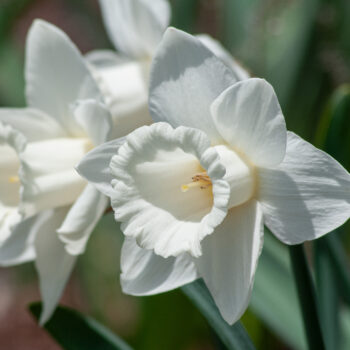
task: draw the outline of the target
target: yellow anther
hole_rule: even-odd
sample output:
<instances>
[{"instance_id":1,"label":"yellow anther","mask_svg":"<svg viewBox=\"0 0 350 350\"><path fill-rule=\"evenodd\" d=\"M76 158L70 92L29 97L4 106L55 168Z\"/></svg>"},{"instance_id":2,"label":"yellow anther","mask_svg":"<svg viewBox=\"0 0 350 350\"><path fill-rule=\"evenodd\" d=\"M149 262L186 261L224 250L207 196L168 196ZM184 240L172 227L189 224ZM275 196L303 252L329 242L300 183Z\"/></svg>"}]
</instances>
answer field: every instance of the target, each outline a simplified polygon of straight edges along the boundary
<instances>
[{"instance_id":1,"label":"yellow anther","mask_svg":"<svg viewBox=\"0 0 350 350\"><path fill-rule=\"evenodd\" d=\"M198 187L201 189L205 189L213 185L212 184L210 177L206 174L208 173L204 172L203 173L199 173L193 176L192 178L192 182L185 184L181 186L181 191L183 192L187 192L189 189Z\"/></svg>"},{"instance_id":2,"label":"yellow anther","mask_svg":"<svg viewBox=\"0 0 350 350\"><path fill-rule=\"evenodd\" d=\"M13 184L19 183L20 182L20 178L17 176L13 176L9 177L9 182Z\"/></svg>"}]
</instances>

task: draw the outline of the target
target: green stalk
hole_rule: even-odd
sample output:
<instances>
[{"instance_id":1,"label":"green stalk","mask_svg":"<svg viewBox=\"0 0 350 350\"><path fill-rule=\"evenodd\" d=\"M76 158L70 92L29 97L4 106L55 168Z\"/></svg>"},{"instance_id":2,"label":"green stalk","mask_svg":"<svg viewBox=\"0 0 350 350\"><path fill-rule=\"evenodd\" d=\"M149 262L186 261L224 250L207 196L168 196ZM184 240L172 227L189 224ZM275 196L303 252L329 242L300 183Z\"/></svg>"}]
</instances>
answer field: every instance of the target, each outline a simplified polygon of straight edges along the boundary
<instances>
[{"instance_id":1,"label":"green stalk","mask_svg":"<svg viewBox=\"0 0 350 350\"><path fill-rule=\"evenodd\" d=\"M292 267L295 278L304 323L308 344L310 350L325 350L325 346L322 333L317 310L314 288L310 271L307 262L303 246L302 244L298 245L290 246L289 249Z\"/></svg>"}]
</instances>

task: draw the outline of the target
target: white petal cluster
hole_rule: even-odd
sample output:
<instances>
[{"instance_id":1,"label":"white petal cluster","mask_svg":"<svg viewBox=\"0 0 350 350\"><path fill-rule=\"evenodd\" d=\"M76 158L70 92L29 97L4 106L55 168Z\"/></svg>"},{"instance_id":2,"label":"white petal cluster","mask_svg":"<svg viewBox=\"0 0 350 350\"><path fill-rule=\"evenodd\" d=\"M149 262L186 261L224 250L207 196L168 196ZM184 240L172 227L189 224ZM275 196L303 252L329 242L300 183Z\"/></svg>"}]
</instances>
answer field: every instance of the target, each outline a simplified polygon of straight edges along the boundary
<instances>
[{"instance_id":1,"label":"white petal cluster","mask_svg":"<svg viewBox=\"0 0 350 350\"><path fill-rule=\"evenodd\" d=\"M25 72L27 107L19 109L0 108L0 266L7 266L34 260L39 275L44 307L40 322L45 323L54 311L78 255L83 253L91 233L111 201L115 216L125 236L121 260L121 281L124 292L135 295L146 295L164 292L201 278L205 281L224 319L231 324L239 319L248 305L258 261L263 244L264 224L285 244L296 244L318 238L343 224L350 217L350 174L331 157L287 130L282 112L273 88L264 80L251 78L219 43L206 35L192 36L168 26L170 19L170 6L166 0L100 0L102 15L111 41L118 51L94 51L83 57L77 48L63 32L47 22L36 20L28 33Z\"/></svg>"},{"instance_id":2,"label":"white petal cluster","mask_svg":"<svg viewBox=\"0 0 350 350\"><path fill-rule=\"evenodd\" d=\"M79 172L100 190L111 198L116 220L121 222L121 228L126 237L122 252L122 288L127 293L137 295L153 294L172 289L200 277L204 279L224 319L231 325L239 319L248 305L258 261L263 243L264 224L285 244L297 244L320 237L344 223L350 217L350 175L342 166L329 156L286 129L285 121L274 90L266 81L259 79L239 79L236 73L220 60L196 38L170 27L166 32L154 58L151 70L149 107L155 124L138 129L125 138L102 145L87 154L78 167ZM100 174L96 174L97 163Z\"/></svg>"}]
</instances>

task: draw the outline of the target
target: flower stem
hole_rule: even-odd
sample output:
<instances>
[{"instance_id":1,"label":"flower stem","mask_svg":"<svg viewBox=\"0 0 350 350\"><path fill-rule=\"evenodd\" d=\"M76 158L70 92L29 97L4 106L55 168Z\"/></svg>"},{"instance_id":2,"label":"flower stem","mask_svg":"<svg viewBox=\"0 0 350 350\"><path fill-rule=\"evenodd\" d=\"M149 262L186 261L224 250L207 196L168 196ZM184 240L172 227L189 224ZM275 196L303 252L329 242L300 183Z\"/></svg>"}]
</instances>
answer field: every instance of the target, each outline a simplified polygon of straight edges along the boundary
<instances>
[{"instance_id":1,"label":"flower stem","mask_svg":"<svg viewBox=\"0 0 350 350\"><path fill-rule=\"evenodd\" d=\"M325 346L319 320L315 297L315 293L310 271L307 262L303 246L302 244L298 245L290 246L289 249L293 271L295 278L299 298L308 344L310 350L325 350Z\"/></svg>"}]
</instances>

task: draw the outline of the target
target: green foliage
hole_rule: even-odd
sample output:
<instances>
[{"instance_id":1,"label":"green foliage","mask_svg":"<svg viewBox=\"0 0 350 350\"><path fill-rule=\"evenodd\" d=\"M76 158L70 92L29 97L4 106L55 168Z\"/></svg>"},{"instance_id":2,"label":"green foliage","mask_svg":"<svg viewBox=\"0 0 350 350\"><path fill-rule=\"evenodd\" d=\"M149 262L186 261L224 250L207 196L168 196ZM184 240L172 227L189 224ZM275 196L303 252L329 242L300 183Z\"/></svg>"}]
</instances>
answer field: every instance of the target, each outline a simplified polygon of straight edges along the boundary
<instances>
[{"instance_id":1,"label":"green foliage","mask_svg":"<svg viewBox=\"0 0 350 350\"><path fill-rule=\"evenodd\" d=\"M121 339L106 328L91 318L84 316L76 311L65 307L58 307L55 312L52 318L46 323L44 327L57 342L66 350L94 350L98 349L105 350L131 350L133 349ZM34 303L28 307L37 320L39 319L42 307L41 308L41 303Z\"/></svg>"},{"instance_id":2,"label":"green foliage","mask_svg":"<svg viewBox=\"0 0 350 350\"><path fill-rule=\"evenodd\" d=\"M255 348L244 328L238 320L233 326L229 326L222 318L210 294L202 280L199 280L182 287L183 292L188 296L207 319L213 329L226 347L230 350L238 350L242 349L249 350L254 350Z\"/></svg>"}]
</instances>

